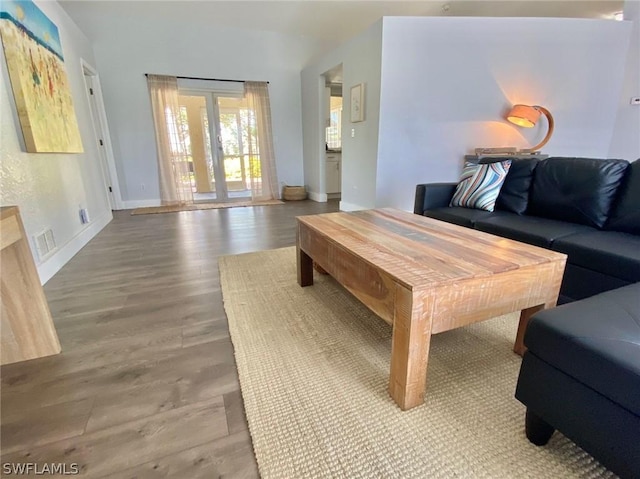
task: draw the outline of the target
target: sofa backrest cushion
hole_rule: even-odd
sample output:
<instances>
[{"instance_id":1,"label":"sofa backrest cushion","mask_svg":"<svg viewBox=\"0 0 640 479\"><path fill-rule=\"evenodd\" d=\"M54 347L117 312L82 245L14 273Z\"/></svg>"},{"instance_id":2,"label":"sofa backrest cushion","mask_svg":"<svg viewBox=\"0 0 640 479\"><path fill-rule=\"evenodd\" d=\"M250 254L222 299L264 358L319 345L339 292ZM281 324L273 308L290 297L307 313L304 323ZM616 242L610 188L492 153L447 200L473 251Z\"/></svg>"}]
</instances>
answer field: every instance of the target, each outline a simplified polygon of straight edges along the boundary
<instances>
[{"instance_id":1,"label":"sofa backrest cushion","mask_svg":"<svg viewBox=\"0 0 640 479\"><path fill-rule=\"evenodd\" d=\"M640 158L629 166L626 176L619 190L619 193L612 213L605 229L629 233L636 235L640 235Z\"/></svg>"},{"instance_id":2,"label":"sofa backrest cushion","mask_svg":"<svg viewBox=\"0 0 640 479\"><path fill-rule=\"evenodd\" d=\"M601 228L606 222L629 163L624 160L551 157L539 162L534 171L532 189L530 194L528 214Z\"/></svg>"},{"instance_id":3,"label":"sofa backrest cushion","mask_svg":"<svg viewBox=\"0 0 640 479\"><path fill-rule=\"evenodd\" d=\"M502 186L495 205L495 210L507 211L522 215L526 212L528 206L530 190L533 177L533 172L539 160L536 158L513 158L511 161L511 166ZM497 158L487 158L479 161L479 163L488 163L495 162ZM499 161L503 161L506 158L502 157Z\"/></svg>"}]
</instances>

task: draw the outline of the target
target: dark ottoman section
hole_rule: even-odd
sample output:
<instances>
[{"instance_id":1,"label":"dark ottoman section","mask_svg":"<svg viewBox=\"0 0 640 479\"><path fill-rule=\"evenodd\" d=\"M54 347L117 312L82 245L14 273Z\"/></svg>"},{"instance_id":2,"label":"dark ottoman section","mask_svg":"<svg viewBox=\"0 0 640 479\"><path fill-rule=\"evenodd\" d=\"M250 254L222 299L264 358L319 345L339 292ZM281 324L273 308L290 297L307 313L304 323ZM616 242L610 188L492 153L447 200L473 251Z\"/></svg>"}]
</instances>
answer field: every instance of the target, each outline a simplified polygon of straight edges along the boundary
<instances>
[{"instance_id":1,"label":"dark ottoman section","mask_svg":"<svg viewBox=\"0 0 640 479\"><path fill-rule=\"evenodd\" d=\"M527 407L526 431L530 440L539 445L546 443L556 428L579 445L614 472L624 478L640 478L640 282L553 309L537 313L531 320L525 336L525 344L528 349L524 355L515 396Z\"/></svg>"}]
</instances>

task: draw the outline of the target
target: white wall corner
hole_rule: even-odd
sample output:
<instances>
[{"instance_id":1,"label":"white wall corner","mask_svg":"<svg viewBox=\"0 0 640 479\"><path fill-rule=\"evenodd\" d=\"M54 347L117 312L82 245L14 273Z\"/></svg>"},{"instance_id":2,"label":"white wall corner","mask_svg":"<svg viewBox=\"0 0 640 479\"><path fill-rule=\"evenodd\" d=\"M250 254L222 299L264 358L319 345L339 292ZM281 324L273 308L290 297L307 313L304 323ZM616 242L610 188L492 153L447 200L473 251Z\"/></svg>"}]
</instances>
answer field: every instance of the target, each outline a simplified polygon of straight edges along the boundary
<instances>
[{"instance_id":1,"label":"white wall corner","mask_svg":"<svg viewBox=\"0 0 640 479\"><path fill-rule=\"evenodd\" d=\"M638 132L640 128L640 106L632 105L630 99L640 94L640 2L627 0L624 5L624 19L632 23L629 46L627 53L625 70L616 117L608 153L609 158L620 158L632 161L640 156L640 136Z\"/></svg>"},{"instance_id":2,"label":"white wall corner","mask_svg":"<svg viewBox=\"0 0 640 479\"><path fill-rule=\"evenodd\" d=\"M369 209L369 208L356 204L343 201L340 201L339 205L339 209L342 211L357 211Z\"/></svg>"},{"instance_id":3,"label":"white wall corner","mask_svg":"<svg viewBox=\"0 0 640 479\"><path fill-rule=\"evenodd\" d=\"M328 197L326 193L319 193L311 191L309 191L309 199L310 199L317 202L326 202L328 201Z\"/></svg>"},{"instance_id":4,"label":"white wall corner","mask_svg":"<svg viewBox=\"0 0 640 479\"><path fill-rule=\"evenodd\" d=\"M74 256L112 220L112 213L110 210L94 221L90 225L75 236L50 257L37 266L38 274L43 285L47 282Z\"/></svg>"}]
</instances>

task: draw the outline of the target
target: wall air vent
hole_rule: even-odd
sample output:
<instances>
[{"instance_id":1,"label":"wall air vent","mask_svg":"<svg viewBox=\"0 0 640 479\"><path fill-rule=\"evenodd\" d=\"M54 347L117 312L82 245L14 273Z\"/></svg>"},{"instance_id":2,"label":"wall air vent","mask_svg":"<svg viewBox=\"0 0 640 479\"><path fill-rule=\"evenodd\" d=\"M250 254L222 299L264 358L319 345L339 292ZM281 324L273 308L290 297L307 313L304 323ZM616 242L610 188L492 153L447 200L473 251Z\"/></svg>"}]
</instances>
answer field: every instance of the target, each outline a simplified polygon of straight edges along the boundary
<instances>
[{"instance_id":1,"label":"wall air vent","mask_svg":"<svg viewBox=\"0 0 640 479\"><path fill-rule=\"evenodd\" d=\"M51 229L48 229L38 235L34 236L35 243L37 250L40 261L49 256L56 247L55 239L53 233Z\"/></svg>"}]
</instances>

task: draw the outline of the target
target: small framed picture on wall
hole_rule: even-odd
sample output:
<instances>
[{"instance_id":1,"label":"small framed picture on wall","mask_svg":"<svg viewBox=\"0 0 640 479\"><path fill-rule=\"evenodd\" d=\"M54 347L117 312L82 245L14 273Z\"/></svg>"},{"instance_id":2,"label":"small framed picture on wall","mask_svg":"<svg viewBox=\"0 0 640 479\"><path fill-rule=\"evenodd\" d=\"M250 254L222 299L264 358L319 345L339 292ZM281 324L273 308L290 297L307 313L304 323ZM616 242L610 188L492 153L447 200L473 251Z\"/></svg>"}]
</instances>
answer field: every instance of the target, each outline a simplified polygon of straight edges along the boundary
<instances>
[{"instance_id":1,"label":"small framed picture on wall","mask_svg":"<svg viewBox=\"0 0 640 479\"><path fill-rule=\"evenodd\" d=\"M360 122L364 121L364 83L360 83L350 88L350 118L351 122Z\"/></svg>"}]
</instances>

